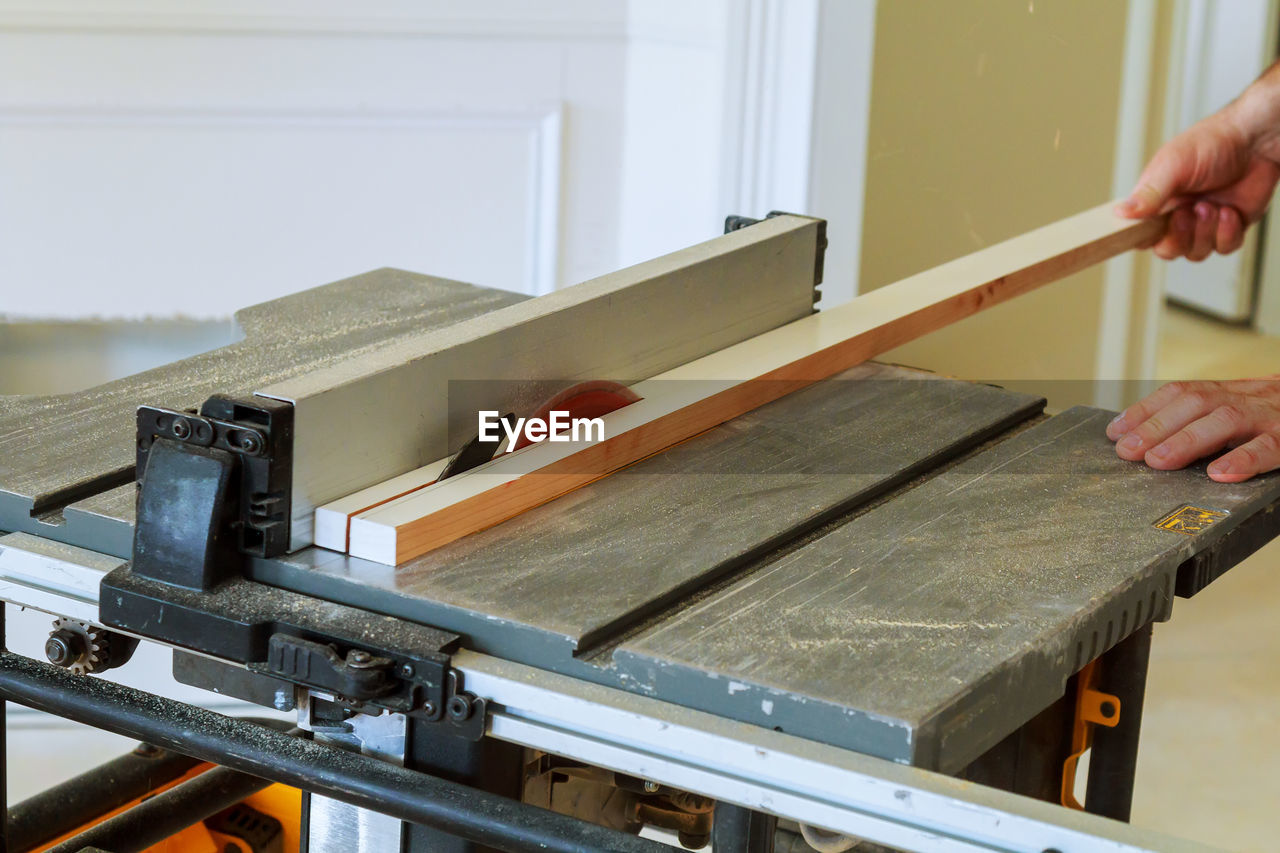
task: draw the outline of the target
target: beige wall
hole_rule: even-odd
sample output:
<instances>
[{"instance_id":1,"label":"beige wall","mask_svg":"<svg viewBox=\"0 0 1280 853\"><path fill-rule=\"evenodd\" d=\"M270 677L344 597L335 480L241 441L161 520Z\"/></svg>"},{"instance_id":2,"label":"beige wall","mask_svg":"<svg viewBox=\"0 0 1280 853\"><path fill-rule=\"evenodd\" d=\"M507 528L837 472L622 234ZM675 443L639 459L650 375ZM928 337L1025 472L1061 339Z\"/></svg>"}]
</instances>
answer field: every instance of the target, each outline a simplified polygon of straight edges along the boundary
<instances>
[{"instance_id":1,"label":"beige wall","mask_svg":"<svg viewBox=\"0 0 1280 853\"><path fill-rule=\"evenodd\" d=\"M1162 268L1165 263L1148 252L1139 252L1135 258L1129 304L1130 329L1122 375L1143 380L1127 390L1126 404L1154 389L1157 372L1156 360L1161 312L1164 305ZM1150 159L1173 130L1168 121L1168 105L1170 82L1170 57L1174 36L1175 0L1157 0L1152 21L1150 70L1147 113L1143 137L1143 163Z\"/></svg>"},{"instance_id":2,"label":"beige wall","mask_svg":"<svg viewBox=\"0 0 1280 853\"><path fill-rule=\"evenodd\" d=\"M1128 4L1111 0L891 0L878 3L860 280L864 292L1105 201L1111 194ZM1019 379L1090 379L1095 376L1104 270L1099 266L889 353L885 358L968 378L992 381ZM1090 401L1088 387L1040 383L1056 406Z\"/></svg>"}]
</instances>

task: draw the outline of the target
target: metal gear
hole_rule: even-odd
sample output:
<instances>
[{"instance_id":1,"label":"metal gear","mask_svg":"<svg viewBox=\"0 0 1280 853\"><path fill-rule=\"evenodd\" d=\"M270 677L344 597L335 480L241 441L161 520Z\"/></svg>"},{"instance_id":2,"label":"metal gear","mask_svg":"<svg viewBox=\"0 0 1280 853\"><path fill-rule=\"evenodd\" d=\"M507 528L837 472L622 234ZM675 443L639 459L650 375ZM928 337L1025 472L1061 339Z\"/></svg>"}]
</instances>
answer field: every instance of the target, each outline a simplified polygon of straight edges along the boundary
<instances>
[{"instance_id":1,"label":"metal gear","mask_svg":"<svg viewBox=\"0 0 1280 853\"><path fill-rule=\"evenodd\" d=\"M53 622L53 630L45 647L47 657L53 662L77 674L87 674L108 669L110 632L86 622L60 617Z\"/></svg>"}]
</instances>

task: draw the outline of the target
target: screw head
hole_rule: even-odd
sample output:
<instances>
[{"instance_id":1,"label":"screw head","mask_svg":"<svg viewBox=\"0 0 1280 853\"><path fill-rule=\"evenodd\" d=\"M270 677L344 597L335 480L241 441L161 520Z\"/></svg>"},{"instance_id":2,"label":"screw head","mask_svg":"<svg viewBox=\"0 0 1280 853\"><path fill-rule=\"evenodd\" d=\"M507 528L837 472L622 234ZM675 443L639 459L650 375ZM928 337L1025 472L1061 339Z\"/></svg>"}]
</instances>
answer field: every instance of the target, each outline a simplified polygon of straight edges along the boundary
<instances>
[{"instance_id":1,"label":"screw head","mask_svg":"<svg viewBox=\"0 0 1280 853\"><path fill-rule=\"evenodd\" d=\"M651 781L644 781L644 790L648 793L655 793L659 791L660 787L658 783Z\"/></svg>"},{"instance_id":2,"label":"screw head","mask_svg":"<svg viewBox=\"0 0 1280 853\"><path fill-rule=\"evenodd\" d=\"M356 667L362 667L366 666L372 662L373 656L367 651L356 649L352 649L346 656L346 662L350 665Z\"/></svg>"},{"instance_id":3,"label":"screw head","mask_svg":"<svg viewBox=\"0 0 1280 853\"><path fill-rule=\"evenodd\" d=\"M249 454L256 454L261 450L262 444L258 436L254 433L250 433L246 432L240 436L238 443L240 448L245 452Z\"/></svg>"},{"instance_id":4,"label":"screw head","mask_svg":"<svg viewBox=\"0 0 1280 853\"><path fill-rule=\"evenodd\" d=\"M464 721L470 717L472 712L472 703L467 697L459 695L454 695L449 700L447 704L447 710L449 717L455 721L460 722Z\"/></svg>"},{"instance_id":5,"label":"screw head","mask_svg":"<svg viewBox=\"0 0 1280 853\"><path fill-rule=\"evenodd\" d=\"M412 678L415 674L415 670L412 664L408 663L404 663L399 669L400 676L407 679Z\"/></svg>"},{"instance_id":6,"label":"screw head","mask_svg":"<svg viewBox=\"0 0 1280 853\"><path fill-rule=\"evenodd\" d=\"M421 704L421 709L427 716L434 716L437 710L435 702L430 700L426 700Z\"/></svg>"},{"instance_id":7,"label":"screw head","mask_svg":"<svg viewBox=\"0 0 1280 853\"><path fill-rule=\"evenodd\" d=\"M171 427L171 431L174 436L180 439L184 439L190 436L191 432L191 426L188 420L184 419L176 419Z\"/></svg>"}]
</instances>

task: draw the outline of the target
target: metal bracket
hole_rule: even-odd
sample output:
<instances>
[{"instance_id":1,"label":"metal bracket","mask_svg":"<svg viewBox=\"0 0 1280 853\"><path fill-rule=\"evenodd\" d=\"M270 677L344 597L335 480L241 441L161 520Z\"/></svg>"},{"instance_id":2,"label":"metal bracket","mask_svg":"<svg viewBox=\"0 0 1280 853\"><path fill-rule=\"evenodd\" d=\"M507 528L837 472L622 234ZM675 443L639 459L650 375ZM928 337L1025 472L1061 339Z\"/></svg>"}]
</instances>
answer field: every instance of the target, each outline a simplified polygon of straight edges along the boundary
<instances>
[{"instance_id":1,"label":"metal bracket","mask_svg":"<svg viewBox=\"0 0 1280 853\"><path fill-rule=\"evenodd\" d=\"M292 467L293 405L265 398L248 401L216 395L204 402L199 414L149 406L138 407L136 465L139 486L138 515L134 554L135 571L192 588L207 588L219 579L218 564L228 563L234 551L262 558L286 553L290 538L290 499Z\"/></svg>"},{"instance_id":2,"label":"metal bracket","mask_svg":"<svg viewBox=\"0 0 1280 853\"><path fill-rule=\"evenodd\" d=\"M828 247L827 230L827 223L825 219L783 211L773 210L766 214L765 219L774 218L780 216L791 216L813 220L818 223L817 248L814 271L815 305L820 297L818 286L822 283L824 274L825 252ZM761 222L763 220L740 215L732 214L725 217L724 233L728 234Z\"/></svg>"},{"instance_id":3,"label":"metal bracket","mask_svg":"<svg viewBox=\"0 0 1280 853\"><path fill-rule=\"evenodd\" d=\"M372 618L367 611L236 577L204 592L140 576L126 564L110 573L102 580L100 606L102 622L129 632L247 666L248 671L333 695L336 701L354 710L379 708L449 725L454 734L477 739L484 734L485 702L462 689L460 676L450 667L450 657L462 639L459 635L401 620Z\"/></svg>"},{"instance_id":4,"label":"metal bracket","mask_svg":"<svg viewBox=\"0 0 1280 853\"><path fill-rule=\"evenodd\" d=\"M289 545L293 410L290 404L268 399L241 400L214 395L196 413L146 406L137 411L138 508L133 561L107 574L101 582L99 612L104 624L245 666L250 672L330 694L338 704L355 711L377 708L446 724L465 736L479 739L483 734L485 702L462 690L459 676L449 668L449 653L457 647L458 635L400 621L370 620L368 612L250 581L242 571L248 558L281 555Z\"/></svg>"},{"instance_id":5,"label":"metal bracket","mask_svg":"<svg viewBox=\"0 0 1280 853\"><path fill-rule=\"evenodd\" d=\"M1063 764L1061 795L1061 805L1076 810L1084 810L1085 806L1077 800L1074 793L1076 774L1079 760L1092 745L1093 726L1115 727L1120 722L1121 706L1120 698L1097 689L1094 685L1097 679L1098 661L1094 660L1086 665L1077 675L1077 691L1071 739L1071 753Z\"/></svg>"},{"instance_id":6,"label":"metal bracket","mask_svg":"<svg viewBox=\"0 0 1280 853\"><path fill-rule=\"evenodd\" d=\"M407 658L402 654L374 649L351 648L341 655L337 644L312 641L279 632L271 637L267 662L249 664L250 671L264 674L332 695L334 702L357 712L375 708L447 725L452 733L477 742L484 736L487 701L462 689L462 675L451 668L448 654L427 652Z\"/></svg>"}]
</instances>

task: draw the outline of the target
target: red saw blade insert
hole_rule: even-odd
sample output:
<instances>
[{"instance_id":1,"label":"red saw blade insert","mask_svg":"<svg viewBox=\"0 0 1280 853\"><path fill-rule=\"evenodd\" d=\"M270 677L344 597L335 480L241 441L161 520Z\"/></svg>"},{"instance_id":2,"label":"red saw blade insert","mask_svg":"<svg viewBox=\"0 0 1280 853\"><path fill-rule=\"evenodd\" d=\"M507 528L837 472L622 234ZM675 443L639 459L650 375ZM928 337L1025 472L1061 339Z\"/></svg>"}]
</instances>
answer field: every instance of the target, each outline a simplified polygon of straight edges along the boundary
<instances>
[{"instance_id":1,"label":"red saw blade insert","mask_svg":"<svg viewBox=\"0 0 1280 853\"><path fill-rule=\"evenodd\" d=\"M551 411L567 412L570 418L597 418L638 401L642 398L625 385L609 380L592 380L576 384L558 393L542 404L531 417L549 421ZM523 434L513 449L518 450L532 443Z\"/></svg>"}]
</instances>

